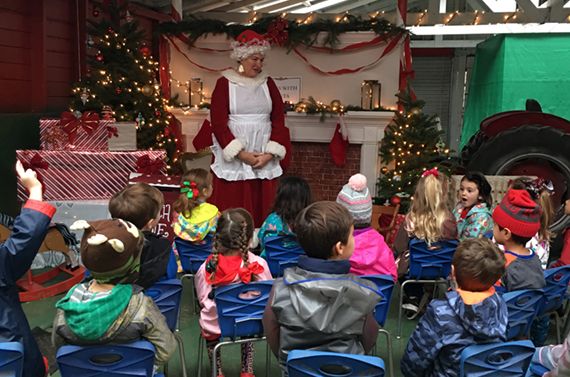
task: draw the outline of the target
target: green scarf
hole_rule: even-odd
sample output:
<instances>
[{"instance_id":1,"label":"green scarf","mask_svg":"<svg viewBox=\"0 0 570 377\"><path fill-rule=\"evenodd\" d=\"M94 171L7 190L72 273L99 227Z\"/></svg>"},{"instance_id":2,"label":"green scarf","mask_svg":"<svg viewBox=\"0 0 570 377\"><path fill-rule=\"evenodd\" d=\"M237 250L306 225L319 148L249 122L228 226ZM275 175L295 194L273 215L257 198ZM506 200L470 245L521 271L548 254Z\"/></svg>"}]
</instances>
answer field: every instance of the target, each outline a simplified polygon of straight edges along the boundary
<instances>
[{"instance_id":1,"label":"green scarf","mask_svg":"<svg viewBox=\"0 0 570 377\"><path fill-rule=\"evenodd\" d=\"M80 302L71 302L70 298L77 287L73 287L67 294L67 295L56 303L56 308L63 310L66 322L73 333L79 338L90 341L100 339L126 308L130 301L133 291L132 285L126 285L120 284L113 287L110 294L104 297Z\"/></svg>"}]
</instances>

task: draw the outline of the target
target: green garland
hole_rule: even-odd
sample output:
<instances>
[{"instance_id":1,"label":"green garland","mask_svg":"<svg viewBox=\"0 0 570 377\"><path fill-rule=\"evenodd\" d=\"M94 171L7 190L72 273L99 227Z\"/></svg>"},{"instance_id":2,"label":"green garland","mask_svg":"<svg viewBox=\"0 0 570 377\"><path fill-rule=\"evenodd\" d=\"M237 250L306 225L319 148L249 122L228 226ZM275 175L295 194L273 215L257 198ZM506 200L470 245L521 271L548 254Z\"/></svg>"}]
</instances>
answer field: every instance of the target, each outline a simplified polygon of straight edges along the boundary
<instances>
[{"instance_id":1,"label":"green garland","mask_svg":"<svg viewBox=\"0 0 570 377\"><path fill-rule=\"evenodd\" d=\"M359 106L350 105L344 106L337 100L333 100L330 105L317 101L311 95L306 99L302 99L292 107L296 112L310 114L320 114L320 120L323 121L328 114L330 116L343 114L349 111L389 111L393 112L393 110L381 107L369 110L363 108Z\"/></svg>"},{"instance_id":2,"label":"green garland","mask_svg":"<svg viewBox=\"0 0 570 377\"><path fill-rule=\"evenodd\" d=\"M287 20L288 26L288 37L284 45L289 50L301 45L310 46L316 43L319 33L324 32L326 36L323 42L324 47L335 48L339 43L339 36L345 32L366 31L372 31L376 34L388 37L395 36L409 32L404 28L394 25L384 19L365 19L351 15L346 15L339 21L327 19L319 19L306 23L299 23L295 21ZM224 34L229 37L234 38L247 28L262 34L267 33L269 27L279 16L264 17L249 25L235 24L227 24L221 20L205 19L192 16L188 21L161 23L158 28L159 33L170 35L186 34L189 38L191 46L198 39L209 34L215 35Z\"/></svg>"}]
</instances>

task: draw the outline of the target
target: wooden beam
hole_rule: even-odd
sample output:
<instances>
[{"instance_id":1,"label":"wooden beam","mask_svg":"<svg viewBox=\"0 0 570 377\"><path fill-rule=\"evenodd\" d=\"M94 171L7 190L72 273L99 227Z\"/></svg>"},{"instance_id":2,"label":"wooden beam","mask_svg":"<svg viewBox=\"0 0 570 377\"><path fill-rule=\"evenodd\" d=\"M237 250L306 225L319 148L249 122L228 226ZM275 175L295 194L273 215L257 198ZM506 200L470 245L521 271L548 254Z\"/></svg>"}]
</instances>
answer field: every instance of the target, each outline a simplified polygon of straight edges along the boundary
<instances>
[{"instance_id":1,"label":"wooden beam","mask_svg":"<svg viewBox=\"0 0 570 377\"><path fill-rule=\"evenodd\" d=\"M297 4L302 4L302 1L298 0L289 0L269 7L266 7L260 10L264 13L270 13L278 10L285 7L291 6ZM289 12L286 9L285 12Z\"/></svg>"},{"instance_id":2,"label":"wooden beam","mask_svg":"<svg viewBox=\"0 0 570 377\"><path fill-rule=\"evenodd\" d=\"M194 5L190 5L184 6L183 11L184 14L191 13L208 11L216 9L226 5L230 3L230 1L207 0L198 3Z\"/></svg>"},{"instance_id":3,"label":"wooden beam","mask_svg":"<svg viewBox=\"0 0 570 377\"><path fill-rule=\"evenodd\" d=\"M325 13L343 13L347 11L350 11L357 8L365 6L369 4L378 1L376 0L361 0L357 1L353 1L348 4L344 4L341 6L336 6L328 8L324 8L326 9Z\"/></svg>"},{"instance_id":4,"label":"wooden beam","mask_svg":"<svg viewBox=\"0 0 570 377\"><path fill-rule=\"evenodd\" d=\"M86 75L87 65L86 61L87 51L86 41L87 37L86 24L87 0L75 0L71 6L73 15L70 19L71 21L70 26L73 32L71 33L73 45L72 52L72 66L73 72L72 76L74 81L79 81Z\"/></svg>"},{"instance_id":5,"label":"wooden beam","mask_svg":"<svg viewBox=\"0 0 570 377\"><path fill-rule=\"evenodd\" d=\"M30 11L30 69L30 75L33 88L29 88L30 96L30 112L41 112L46 110L47 106L47 98L46 51L47 22L46 11L46 2L42 0L31 0L28 2Z\"/></svg>"},{"instance_id":6,"label":"wooden beam","mask_svg":"<svg viewBox=\"0 0 570 377\"><path fill-rule=\"evenodd\" d=\"M256 6L254 5L260 3L264 2L261 0L239 0L232 3L216 9L217 12L234 12L238 11L243 8L248 8L252 6Z\"/></svg>"}]
</instances>

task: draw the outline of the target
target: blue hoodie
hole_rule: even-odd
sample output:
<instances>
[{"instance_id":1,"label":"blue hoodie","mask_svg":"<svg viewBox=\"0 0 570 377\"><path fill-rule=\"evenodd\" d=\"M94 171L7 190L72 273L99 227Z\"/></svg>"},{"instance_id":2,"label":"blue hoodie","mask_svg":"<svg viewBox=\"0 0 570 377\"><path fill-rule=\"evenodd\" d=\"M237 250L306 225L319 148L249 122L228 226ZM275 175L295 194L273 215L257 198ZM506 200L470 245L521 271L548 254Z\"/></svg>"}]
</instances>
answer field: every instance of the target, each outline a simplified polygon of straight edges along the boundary
<instances>
[{"instance_id":1,"label":"blue hoodie","mask_svg":"<svg viewBox=\"0 0 570 377\"><path fill-rule=\"evenodd\" d=\"M417 326L410 338L401 362L401 371L405 377L439 377L446 376L455 377L459 375L459 365L461 353L464 348L472 344L505 341L508 319L506 304L498 294L494 293L477 304L471 305L465 304L459 293L455 291L451 291L446 294L445 299L432 301Z\"/></svg>"}]
</instances>

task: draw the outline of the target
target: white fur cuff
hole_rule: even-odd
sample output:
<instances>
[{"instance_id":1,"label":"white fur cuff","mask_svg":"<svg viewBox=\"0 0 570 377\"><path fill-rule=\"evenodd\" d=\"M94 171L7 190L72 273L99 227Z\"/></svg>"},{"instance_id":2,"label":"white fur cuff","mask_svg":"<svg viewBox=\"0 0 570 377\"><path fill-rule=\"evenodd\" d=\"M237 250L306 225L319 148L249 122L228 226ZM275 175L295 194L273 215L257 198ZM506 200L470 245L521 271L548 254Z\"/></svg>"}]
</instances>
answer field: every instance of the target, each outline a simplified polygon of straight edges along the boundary
<instances>
[{"instance_id":1,"label":"white fur cuff","mask_svg":"<svg viewBox=\"0 0 570 377\"><path fill-rule=\"evenodd\" d=\"M267 153L269 153L280 159L280 160L284 158L286 154L286 150L284 146L274 141L270 141L266 144L265 151Z\"/></svg>"},{"instance_id":2,"label":"white fur cuff","mask_svg":"<svg viewBox=\"0 0 570 377\"><path fill-rule=\"evenodd\" d=\"M236 138L236 139L232 140L223 150L222 152L224 160L228 162L230 162L234 160L239 153L241 151L245 148L242 142Z\"/></svg>"}]
</instances>

